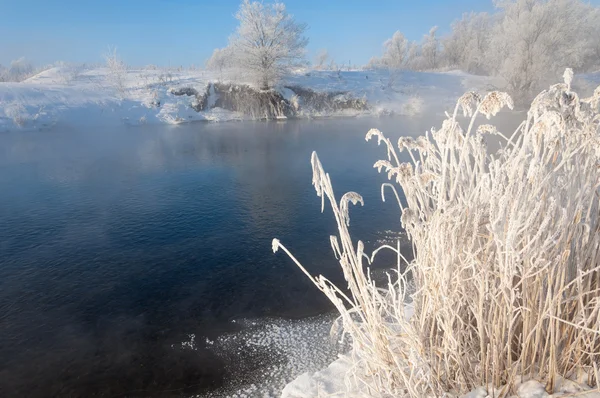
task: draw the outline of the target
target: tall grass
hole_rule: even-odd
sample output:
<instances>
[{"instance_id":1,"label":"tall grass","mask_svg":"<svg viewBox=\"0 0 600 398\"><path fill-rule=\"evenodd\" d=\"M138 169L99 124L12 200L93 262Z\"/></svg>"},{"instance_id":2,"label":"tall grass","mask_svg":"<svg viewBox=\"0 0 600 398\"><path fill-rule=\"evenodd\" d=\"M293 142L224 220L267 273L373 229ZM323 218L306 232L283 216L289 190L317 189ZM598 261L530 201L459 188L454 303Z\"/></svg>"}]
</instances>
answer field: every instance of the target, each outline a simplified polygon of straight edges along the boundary
<instances>
[{"instance_id":1,"label":"tall grass","mask_svg":"<svg viewBox=\"0 0 600 398\"><path fill-rule=\"evenodd\" d=\"M491 396L502 397L514 394L518 383L531 377L543 382L551 394L559 377L582 379L592 387L598 387L600 372L600 235L599 213L600 175L600 86L592 98L582 99L571 90L572 70L565 71L565 82L553 86L535 98L525 120L511 136L505 136L489 123L477 126L476 118L482 114L489 119L506 106L512 107L511 97L494 91L482 98L474 92L462 95L452 115L448 115L441 128L416 139L401 137L396 146L378 130L370 130L366 140L375 139L386 148L386 159L374 163L378 171L386 171L391 182L382 185L382 196L390 192L402 211L401 223L412 241L416 258L408 263L402 256L398 247L382 246L368 257L361 241L354 242L349 235L349 203L363 203L360 195L350 191L337 202L329 175L324 170L315 152L312 157L313 184L319 197L330 202L338 227L338 235L330 238L349 288L343 290L321 276L313 277L276 238L272 249L283 249L338 308L344 332L352 337L354 367L347 380L366 395L424 397L462 394L483 385ZM369 265L379 250L395 250L398 261L386 287L376 286L369 273ZM492 154L486 146L486 136L500 137L503 148ZM413 162L401 163L397 154L407 150ZM459 110L468 118L464 129L459 122Z\"/></svg>"}]
</instances>

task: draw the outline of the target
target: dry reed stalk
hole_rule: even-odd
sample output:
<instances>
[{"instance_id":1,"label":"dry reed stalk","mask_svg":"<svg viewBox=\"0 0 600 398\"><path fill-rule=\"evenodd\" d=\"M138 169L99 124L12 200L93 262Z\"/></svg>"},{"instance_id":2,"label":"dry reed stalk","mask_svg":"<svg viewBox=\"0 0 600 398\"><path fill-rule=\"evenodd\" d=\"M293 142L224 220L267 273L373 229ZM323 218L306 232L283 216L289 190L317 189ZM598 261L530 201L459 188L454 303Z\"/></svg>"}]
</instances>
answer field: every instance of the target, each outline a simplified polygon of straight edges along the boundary
<instances>
[{"instance_id":1,"label":"dry reed stalk","mask_svg":"<svg viewBox=\"0 0 600 398\"><path fill-rule=\"evenodd\" d=\"M282 248L339 310L344 332L352 337L355 366L349 380L373 397L402 396L414 397L460 395L482 385L495 396L502 397L515 393L515 386L522 377L543 380L551 393L559 376L568 378L582 372L588 374L588 385L598 387L597 364L600 357L600 183L599 88L591 98L581 99L571 89L572 71L566 71L564 84L556 84L536 97L526 119L510 137L505 137L489 124L474 128L478 114L491 118L505 106L512 107L512 100L505 93L493 92L482 98L475 93L465 93L440 129L417 139L400 138L397 147L378 130L370 130L366 138L385 144L388 158L374 163L380 172L385 169L390 180L402 187L403 199L391 183L381 187L391 189L402 211L401 223L414 245L416 258L408 264L397 249L386 245L367 257L362 241L353 242L349 233L349 203L363 203L359 194L350 191L337 202L331 183L315 152L312 157L313 184L324 205L327 197L337 222L339 235L331 237L331 244L348 284L349 296L322 276L312 277L276 238L272 249ZM387 289L378 288L370 276L368 265L382 248L397 252L396 278L389 278ZM490 155L483 137L494 134L504 140L503 148ZM409 151L413 163L400 163L397 151ZM471 120L464 131L456 116L460 110ZM408 305L408 286L411 280L415 287Z\"/></svg>"}]
</instances>

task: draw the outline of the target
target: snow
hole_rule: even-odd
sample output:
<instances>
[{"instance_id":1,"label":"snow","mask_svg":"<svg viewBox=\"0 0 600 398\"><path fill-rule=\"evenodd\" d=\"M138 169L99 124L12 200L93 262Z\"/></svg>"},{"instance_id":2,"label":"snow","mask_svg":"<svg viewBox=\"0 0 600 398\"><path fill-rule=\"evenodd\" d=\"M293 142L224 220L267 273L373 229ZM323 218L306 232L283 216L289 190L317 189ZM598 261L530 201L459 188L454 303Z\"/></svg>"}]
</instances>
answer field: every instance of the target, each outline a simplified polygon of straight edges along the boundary
<instances>
[{"instance_id":1,"label":"snow","mask_svg":"<svg viewBox=\"0 0 600 398\"><path fill-rule=\"evenodd\" d=\"M293 382L286 385L281 394L281 398L301 398L335 396L342 396L346 398L358 398L363 396L358 392L347 391L344 381L347 373L350 371L352 364L351 360L348 356L341 355L337 360L333 362L326 368L320 371L311 374L307 372L296 378Z\"/></svg>"},{"instance_id":2,"label":"snow","mask_svg":"<svg viewBox=\"0 0 600 398\"><path fill-rule=\"evenodd\" d=\"M281 398L309 398L322 397L367 398L371 395L355 387L348 388L345 383L346 375L352 370L352 360L348 357L341 354L339 358L324 369L313 373L305 373L301 375L283 389ZM600 398L600 392L592 389L583 382L579 383L563 379L558 382L554 394L548 394L543 384L535 380L524 381L517 388L517 394L509 398L554 398L565 397ZM459 398L492 398L498 396L498 391L493 392L483 387L479 387ZM454 397L452 394L448 394L448 398Z\"/></svg>"},{"instance_id":3,"label":"snow","mask_svg":"<svg viewBox=\"0 0 600 398\"><path fill-rule=\"evenodd\" d=\"M190 105L197 99L193 96L176 96L170 91L176 88L193 88L203 94L211 82L221 81L226 82L249 83L234 72L227 75L201 70L173 70L139 69L127 70L123 78L123 89L118 89L111 81L110 71L106 68L78 71L65 67L54 67L20 83L0 83L0 131L47 128L60 123L83 126L93 124L103 126L122 124L164 123L173 124L198 121L209 121L213 122L249 119L246 115L223 109L212 108L216 100L216 93L210 93L208 102L211 109L197 113ZM367 113L381 115L395 113L413 115L434 110L438 112L449 109L466 88L489 85L489 78L478 78L462 73L443 73L399 72L391 75L388 71L356 71L298 71L284 79L276 88L286 99L294 101L294 93L285 86L299 86L321 92L345 93L350 96L367 100L371 108L368 112L348 109L332 114L314 113L302 114L307 117L336 116L355 116Z\"/></svg>"}]
</instances>

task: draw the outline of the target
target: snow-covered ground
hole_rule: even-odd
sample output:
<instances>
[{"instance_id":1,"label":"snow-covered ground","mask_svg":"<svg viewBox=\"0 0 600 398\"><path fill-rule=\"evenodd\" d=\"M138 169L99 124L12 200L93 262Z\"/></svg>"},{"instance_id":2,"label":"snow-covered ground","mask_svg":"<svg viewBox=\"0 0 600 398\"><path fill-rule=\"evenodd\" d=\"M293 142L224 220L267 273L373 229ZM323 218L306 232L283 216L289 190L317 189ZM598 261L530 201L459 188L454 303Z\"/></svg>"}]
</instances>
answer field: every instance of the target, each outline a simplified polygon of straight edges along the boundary
<instances>
[{"instance_id":1,"label":"snow-covered ground","mask_svg":"<svg viewBox=\"0 0 600 398\"><path fill-rule=\"evenodd\" d=\"M351 371L352 362L348 356L340 355L339 359L333 362L325 369L312 373L307 372L301 375L283 389L281 398L308 398L325 397L348 398L365 398L373 396L355 386L348 387L345 382L347 373ZM562 379L557 381L554 394L548 394L543 384L538 381L525 378L517 387L517 394L509 398L565 398L569 397L590 398L600 398L600 392L587 386L583 381L578 382ZM459 396L459 398L491 398L499 395L485 388L480 387L465 395ZM455 396L448 393L447 398L451 398Z\"/></svg>"},{"instance_id":2,"label":"snow-covered ground","mask_svg":"<svg viewBox=\"0 0 600 398\"><path fill-rule=\"evenodd\" d=\"M201 70L181 71L150 70L144 69L127 71L117 80L107 68L101 68L78 72L66 67L57 67L45 71L21 83L0 83L0 131L19 129L35 129L47 127L59 123L65 123L85 126L91 124L100 125L158 123L178 123L194 121L212 121L243 120L249 117L239 113L217 108L197 112L191 107L196 99L192 96L176 96L171 91L181 88L192 88L201 93L206 92L209 83L219 81L244 83L243 79L231 74L224 76L218 73ZM334 116L355 116L363 114L417 114L428 111L441 112L450 108L463 92L470 89L488 90L494 87L492 80L457 72L433 73L411 72L400 72L390 75L389 71L302 71L294 74L283 80L276 89L287 99L293 95L285 86L298 86L320 92L343 92L354 98L365 99L369 105L369 111L355 111L346 109L335 114L327 114L311 111L301 113L304 117Z\"/></svg>"}]
</instances>

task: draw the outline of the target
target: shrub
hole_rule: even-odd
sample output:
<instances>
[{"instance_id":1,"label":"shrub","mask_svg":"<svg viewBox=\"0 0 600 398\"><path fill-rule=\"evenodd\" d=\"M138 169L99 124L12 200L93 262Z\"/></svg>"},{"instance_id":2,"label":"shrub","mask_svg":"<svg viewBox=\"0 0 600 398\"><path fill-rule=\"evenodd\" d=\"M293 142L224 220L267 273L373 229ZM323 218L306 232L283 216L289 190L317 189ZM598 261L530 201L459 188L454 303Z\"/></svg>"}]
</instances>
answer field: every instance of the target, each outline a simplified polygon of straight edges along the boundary
<instances>
[{"instance_id":1,"label":"shrub","mask_svg":"<svg viewBox=\"0 0 600 398\"><path fill-rule=\"evenodd\" d=\"M348 283L348 291L340 289L323 277L312 277L276 238L272 249L283 249L336 306L345 332L352 337L354 366L350 380L369 396L442 396L448 392L462 394L483 385L491 396L502 397L513 394L521 378L534 378L546 383L546 389L551 393L559 376L569 378L585 376L590 387L598 386L600 350L600 283L599 162L600 86L591 98L581 99L571 88L572 71L566 70L564 84L556 84L536 97L522 125L508 138L490 124L475 125L477 115L493 116L505 106L513 107L509 95L493 91L482 98L475 93L464 94L441 128L416 139L400 137L397 147L378 130L368 131L367 140L375 138L386 147L387 159L376 162L374 167L387 172L389 179L402 188L402 197L391 182L381 188L391 190L402 212L401 222L412 242L416 258L409 262L401 256L399 247L382 246L367 257L362 241L354 242L349 235L349 203L362 203L362 197L353 191L336 200L329 175L325 172L315 152L312 157L313 183L324 208L326 197L330 203L340 232L330 242ZM398 260L385 289L376 286L367 267L380 250L394 250ZM486 137L499 137L505 145L493 155L486 147ZM470 118L466 131L458 121L459 109ZM409 152L412 163L401 163L397 152Z\"/></svg>"},{"instance_id":2,"label":"shrub","mask_svg":"<svg viewBox=\"0 0 600 398\"><path fill-rule=\"evenodd\" d=\"M111 85L113 85L120 95L124 95L126 88L127 66L119 56L116 47L108 47L107 51L103 56L105 60L108 71L107 79Z\"/></svg>"}]
</instances>

